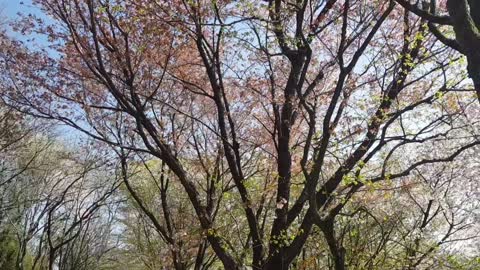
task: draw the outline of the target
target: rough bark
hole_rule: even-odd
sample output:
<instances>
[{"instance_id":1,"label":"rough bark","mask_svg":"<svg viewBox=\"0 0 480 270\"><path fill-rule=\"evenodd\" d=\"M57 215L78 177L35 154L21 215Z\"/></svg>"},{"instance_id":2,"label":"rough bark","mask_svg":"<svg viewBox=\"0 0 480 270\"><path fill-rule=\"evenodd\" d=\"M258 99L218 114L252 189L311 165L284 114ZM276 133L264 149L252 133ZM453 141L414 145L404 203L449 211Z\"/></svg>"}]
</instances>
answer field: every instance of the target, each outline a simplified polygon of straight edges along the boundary
<instances>
[{"instance_id":1,"label":"rough bark","mask_svg":"<svg viewBox=\"0 0 480 270\"><path fill-rule=\"evenodd\" d=\"M470 0L449 0L447 3L447 8L452 21L457 41L461 47L468 61L468 73L474 84L478 99L480 100L480 33L479 29L480 23L480 4L478 1Z\"/></svg>"}]
</instances>

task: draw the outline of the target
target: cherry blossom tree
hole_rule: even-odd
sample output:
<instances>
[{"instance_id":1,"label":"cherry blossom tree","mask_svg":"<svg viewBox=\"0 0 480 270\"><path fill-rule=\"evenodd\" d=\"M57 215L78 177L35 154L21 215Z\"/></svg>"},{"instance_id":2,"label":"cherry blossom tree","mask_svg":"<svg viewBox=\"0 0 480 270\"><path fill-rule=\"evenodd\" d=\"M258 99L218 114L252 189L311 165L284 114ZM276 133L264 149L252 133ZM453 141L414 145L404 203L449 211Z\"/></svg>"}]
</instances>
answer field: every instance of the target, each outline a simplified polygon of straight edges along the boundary
<instances>
[{"instance_id":1,"label":"cherry blossom tree","mask_svg":"<svg viewBox=\"0 0 480 270\"><path fill-rule=\"evenodd\" d=\"M35 4L50 18L49 22L33 16L25 16L14 25L19 32L45 35L49 42L38 49L27 48L18 41L3 42L1 53L6 85L2 98L6 104L24 114L65 124L111 148L126 190L144 219L167 245L174 269L202 268L212 255L227 269L286 269L297 264L314 238L324 242L333 269L341 270L356 266L354 243L347 240L345 231L362 224L349 224L357 213L375 219L381 200L373 199L385 189L402 187L409 203L418 207L401 231L399 223L389 223L396 231L391 236L381 230L380 250L403 233L409 244L405 249L407 267L416 267L448 239L460 224L454 222L441 197L423 198L420 185L402 183L416 183L424 177L423 188L437 188L438 181L453 183L456 179L432 172L462 160L466 163L478 162L479 131L475 50L470 50L472 30L460 22L455 22L456 43L442 35L435 25L467 18L459 15L457 1L448 1L449 17L436 15L436 3L420 8L406 1L320 0L218 1L196 0L191 1L35 0ZM430 223L441 213L451 227L435 245L422 243ZM180 198L188 204L188 222L193 222L196 233L187 245L179 224ZM366 269L379 253L370 249ZM358 203L372 193L369 207ZM458 51L466 54L468 73L462 56ZM472 6L469 13L474 23L475 12ZM188 259L196 253L196 263ZM473 79L474 87L470 86L468 76ZM133 176L141 172L141 181Z\"/></svg>"}]
</instances>

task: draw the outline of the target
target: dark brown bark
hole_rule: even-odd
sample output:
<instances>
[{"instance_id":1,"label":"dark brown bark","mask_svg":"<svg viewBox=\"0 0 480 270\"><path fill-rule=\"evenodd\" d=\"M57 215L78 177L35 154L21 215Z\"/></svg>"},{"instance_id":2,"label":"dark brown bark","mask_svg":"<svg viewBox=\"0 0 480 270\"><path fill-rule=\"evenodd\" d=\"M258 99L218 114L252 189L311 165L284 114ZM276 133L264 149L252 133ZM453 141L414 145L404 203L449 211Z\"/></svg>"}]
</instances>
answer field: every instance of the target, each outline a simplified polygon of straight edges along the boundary
<instances>
[{"instance_id":1,"label":"dark brown bark","mask_svg":"<svg viewBox=\"0 0 480 270\"><path fill-rule=\"evenodd\" d=\"M480 24L480 4L476 1L471 0L467 2L467 0L449 0L447 3L447 7L453 26L457 40L468 61L468 73L474 84L478 99L480 100L480 32L479 28Z\"/></svg>"},{"instance_id":2,"label":"dark brown bark","mask_svg":"<svg viewBox=\"0 0 480 270\"><path fill-rule=\"evenodd\" d=\"M436 10L436 1L432 0L430 6L430 11L418 7L414 5L410 4L408 0L395 0L399 3L406 9L414 13L429 22L429 27L431 31L441 42L465 55L468 62L468 67L467 69L469 76L472 80L478 100L480 101L480 51L477 49L480 48L480 2L475 0L447 0L447 7L449 16L438 16L435 14ZM436 27L433 23L444 25L452 25L455 33L455 41L444 36Z\"/></svg>"},{"instance_id":3,"label":"dark brown bark","mask_svg":"<svg viewBox=\"0 0 480 270\"><path fill-rule=\"evenodd\" d=\"M345 259L345 250L338 241L335 236L334 224L334 220L330 219L319 224L318 225L322 231L324 236L326 240L331 254L333 259L334 263L335 270L346 270Z\"/></svg>"}]
</instances>

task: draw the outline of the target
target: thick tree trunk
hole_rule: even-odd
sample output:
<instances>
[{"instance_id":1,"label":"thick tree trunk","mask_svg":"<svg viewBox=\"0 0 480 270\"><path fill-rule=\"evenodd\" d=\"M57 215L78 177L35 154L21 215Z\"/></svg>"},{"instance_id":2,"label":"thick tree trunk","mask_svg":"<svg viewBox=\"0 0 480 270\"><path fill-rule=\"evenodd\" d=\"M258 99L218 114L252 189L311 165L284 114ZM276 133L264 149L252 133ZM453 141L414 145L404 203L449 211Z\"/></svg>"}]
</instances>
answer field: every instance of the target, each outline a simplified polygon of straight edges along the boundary
<instances>
[{"instance_id":1,"label":"thick tree trunk","mask_svg":"<svg viewBox=\"0 0 480 270\"><path fill-rule=\"evenodd\" d=\"M471 72L469 67L469 75L472 79L474 84L475 89L477 98L479 101L480 103L480 56L476 65L472 66L472 70L473 69ZM478 76L475 76L476 75Z\"/></svg>"},{"instance_id":2,"label":"thick tree trunk","mask_svg":"<svg viewBox=\"0 0 480 270\"><path fill-rule=\"evenodd\" d=\"M263 269L264 270L288 270L289 268L289 264L287 264L281 257L283 256L276 256L270 260L265 266Z\"/></svg>"},{"instance_id":3,"label":"thick tree trunk","mask_svg":"<svg viewBox=\"0 0 480 270\"><path fill-rule=\"evenodd\" d=\"M477 0L469 0L467 4L467 0L448 0L447 5L448 11L452 21L457 41L461 47L468 61L468 70L469 76L472 80L475 86L477 97L480 101L480 25L480 4Z\"/></svg>"},{"instance_id":4,"label":"thick tree trunk","mask_svg":"<svg viewBox=\"0 0 480 270\"><path fill-rule=\"evenodd\" d=\"M345 263L345 250L337 241L335 235L334 227L334 223L333 220L330 220L323 223L322 223L320 227L324 235L330 250L331 254L333 258L335 270L345 270L347 269Z\"/></svg>"}]
</instances>

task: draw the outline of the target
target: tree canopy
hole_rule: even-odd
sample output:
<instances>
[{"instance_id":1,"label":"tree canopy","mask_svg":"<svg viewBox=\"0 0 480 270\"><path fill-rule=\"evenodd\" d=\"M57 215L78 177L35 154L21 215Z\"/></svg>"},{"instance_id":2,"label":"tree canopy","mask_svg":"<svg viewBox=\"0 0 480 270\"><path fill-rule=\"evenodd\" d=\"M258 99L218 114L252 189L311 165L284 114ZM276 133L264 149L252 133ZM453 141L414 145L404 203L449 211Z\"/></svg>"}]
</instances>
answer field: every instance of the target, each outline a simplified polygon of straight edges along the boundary
<instances>
[{"instance_id":1,"label":"tree canopy","mask_svg":"<svg viewBox=\"0 0 480 270\"><path fill-rule=\"evenodd\" d=\"M42 15L20 14L9 26L27 40L10 37L5 30L0 37L0 122L4 128L0 133L0 193L0 268L13 269L336 269L480 269L480 247L475 243L479 233L480 111L480 15L478 0L460 0L412 2L408 0L261 0L32 0Z\"/></svg>"}]
</instances>

